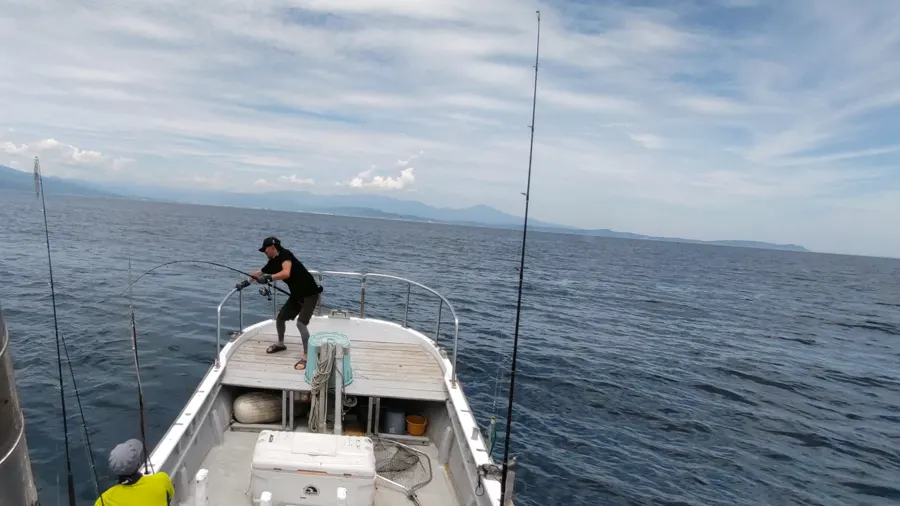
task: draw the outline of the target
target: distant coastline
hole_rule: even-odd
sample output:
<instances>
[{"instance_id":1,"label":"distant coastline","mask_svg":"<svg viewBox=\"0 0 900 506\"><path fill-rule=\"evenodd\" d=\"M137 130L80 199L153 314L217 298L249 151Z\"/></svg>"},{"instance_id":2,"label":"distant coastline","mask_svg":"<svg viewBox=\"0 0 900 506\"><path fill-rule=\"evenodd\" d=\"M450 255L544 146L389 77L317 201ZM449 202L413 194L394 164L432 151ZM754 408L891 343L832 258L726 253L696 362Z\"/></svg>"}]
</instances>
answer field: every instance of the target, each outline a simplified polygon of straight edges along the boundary
<instances>
[{"instance_id":1,"label":"distant coastline","mask_svg":"<svg viewBox=\"0 0 900 506\"><path fill-rule=\"evenodd\" d=\"M51 177L44 177L44 186L47 193L129 199L151 201L298 212L415 222L461 225L505 229L521 229L522 218L482 205L465 208L439 208L418 202L371 194L346 195L319 195L302 191L276 191L261 193L243 193L202 190L181 190L119 184L107 184ZM736 240L702 240L653 236L602 229L584 229L559 225L538 220L529 220L529 230L534 231L596 237L607 237L722 246L802 252L811 252L804 247L794 244L778 244L758 241ZM34 191L34 181L31 173L0 166L0 190Z\"/></svg>"}]
</instances>

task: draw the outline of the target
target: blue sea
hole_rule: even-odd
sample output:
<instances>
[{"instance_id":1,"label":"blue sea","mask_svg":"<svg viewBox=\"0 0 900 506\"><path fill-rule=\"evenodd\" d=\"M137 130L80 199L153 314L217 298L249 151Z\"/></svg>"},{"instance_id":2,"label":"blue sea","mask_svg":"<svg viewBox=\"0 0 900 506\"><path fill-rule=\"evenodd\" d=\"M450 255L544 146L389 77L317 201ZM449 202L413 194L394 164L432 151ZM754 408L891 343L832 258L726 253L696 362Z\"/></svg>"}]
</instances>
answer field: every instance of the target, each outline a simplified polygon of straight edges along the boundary
<instances>
[{"instance_id":1,"label":"blue sea","mask_svg":"<svg viewBox=\"0 0 900 506\"><path fill-rule=\"evenodd\" d=\"M521 505L897 505L900 495L900 260L535 233L529 235L511 450L518 458L517 502ZM517 231L244 209L49 195L47 202L60 327L66 339L102 488L110 485L105 456L113 445L138 435L137 389L129 335L128 300L134 302L151 445L161 437L210 365L215 353L216 305L241 276L208 265L178 264L157 270L124 292L129 280L164 261L209 260L249 271L265 260L257 250L264 236L275 234L311 269L381 272L411 278L440 291L452 302L460 318L459 375L479 419L485 426L493 413L504 422L515 310L520 235ZM0 299L10 330L19 391L27 419L27 436L44 506L65 503L65 457L57 378L57 362L41 211L34 194L0 192L0 274L5 284ZM69 420L79 504L91 505L95 498L79 412L67 376ZM377 281L368 287L367 315L401 319L405 287ZM326 278L325 306L358 310L358 281ZM417 328L433 333L438 307L424 293L413 291L412 322ZM273 304L255 293L247 299L247 322L271 316ZM450 314L444 309L440 340L452 343ZM226 314L226 331L237 329L236 310Z\"/></svg>"}]
</instances>

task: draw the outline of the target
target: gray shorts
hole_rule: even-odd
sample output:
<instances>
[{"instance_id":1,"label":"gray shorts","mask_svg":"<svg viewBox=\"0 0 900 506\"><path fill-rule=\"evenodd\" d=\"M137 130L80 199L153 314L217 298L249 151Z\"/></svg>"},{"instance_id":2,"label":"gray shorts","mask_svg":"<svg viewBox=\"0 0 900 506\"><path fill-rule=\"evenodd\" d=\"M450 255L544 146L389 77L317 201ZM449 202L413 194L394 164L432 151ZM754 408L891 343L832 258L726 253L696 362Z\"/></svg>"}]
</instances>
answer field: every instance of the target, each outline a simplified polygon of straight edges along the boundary
<instances>
[{"instance_id":1,"label":"gray shorts","mask_svg":"<svg viewBox=\"0 0 900 506\"><path fill-rule=\"evenodd\" d=\"M315 310L320 296L319 294L313 294L302 298L298 297L290 296L278 313L277 319L283 321L292 320L296 318L298 322L303 324L308 325Z\"/></svg>"}]
</instances>

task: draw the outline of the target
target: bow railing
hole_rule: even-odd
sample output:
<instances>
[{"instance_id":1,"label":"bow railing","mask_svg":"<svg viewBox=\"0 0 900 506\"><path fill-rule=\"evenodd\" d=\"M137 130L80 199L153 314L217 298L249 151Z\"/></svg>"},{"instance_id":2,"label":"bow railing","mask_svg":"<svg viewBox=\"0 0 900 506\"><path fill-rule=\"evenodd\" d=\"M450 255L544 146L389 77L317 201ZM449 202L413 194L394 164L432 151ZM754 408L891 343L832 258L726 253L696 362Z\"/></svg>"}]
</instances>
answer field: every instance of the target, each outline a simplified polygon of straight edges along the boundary
<instances>
[{"instance_id":1,"label":"bow railing","mask_svg":"<svg viewBox=\"0 0 900 506\"><path fill-rule=\"evenodd\" d=\"M442 295L434 289L409 279L393 275L374 273L362 273L347 271L322 271L310 270L311 274L316 277L320 285L325 287L325 277L346 277L360 279L359 318L365 318L367 287L368 280L380 279L402 283L406 285L405 305L404 316L402 322L403 327L409 328L409 314L411 294L413 285L438 298L437 315L433 339L434 343L439 346L440 333L442 314L444 306L448 307L453 319L453 351L451 376L452 380L456 382L459 328L459 320L453 305ZM222 309L236 292L239 297L239 317L240 331L244 330L243 313L243 290L236 287L227 294L217 307L217 348L215 362L218 368L221 350ZM273 315L278 313L277 291L272 291L273 309ZM325 297L324 292L316 309L316 315L321 315L321 304Z\"/></svg>"}]
</instances>

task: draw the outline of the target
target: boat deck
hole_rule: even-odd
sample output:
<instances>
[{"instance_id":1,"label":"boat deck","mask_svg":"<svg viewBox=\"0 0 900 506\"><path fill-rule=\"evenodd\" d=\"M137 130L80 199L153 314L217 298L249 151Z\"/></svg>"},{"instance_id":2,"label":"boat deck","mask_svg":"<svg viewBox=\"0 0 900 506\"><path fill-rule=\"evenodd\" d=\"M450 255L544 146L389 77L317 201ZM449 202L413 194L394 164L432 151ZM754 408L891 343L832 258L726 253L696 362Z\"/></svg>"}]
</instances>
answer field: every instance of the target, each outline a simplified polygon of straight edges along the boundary
<instances>
[{"instance_id":1,"label":"boat deck","mask_svg":"<svg viewBox=\"0 0 900 506\"><path fill-rule=\"evenodd\" d=\"M258 432L225 431L223 444L214 447L207 456L201 467L209 471L208 499L210 505L225 506L254 506L250 492L250 465ZM432 445L416 447L428 456L431 462L432 478L430 482L415 493L422 506L456 506L460 504L445 467L438 463L438 450ZM404 493L376 483L375 506L407 506L414 503Z\"/></svg>"},{"instance_id":2,"label":"boat deck","mask_svg":"<svg viewBox=\"0 0 900 506\"><path fill-rule=\"evenodd\" d=\"M376 320L323 317L314 317L309 326L311 333L326 331L341 332L349 337L351 344L349 352L354 381L345 388L345 394L384 398L412 398L424 400L445 401L449 397L444 381L445 373L434 351L407 329L399 325ZM225 364L225 370L221 383L225 385L291 391L310 391L310 386L306 380L304 372L295 370L294 365L302 356L302 342L295 326L288 322L285 338L287 350L272 354L266 353L266 348L278 340L274 324L253 331L241 342ZM309 367L315 367L314 358L310 358Z\"/></svg>"}]
</instances>

